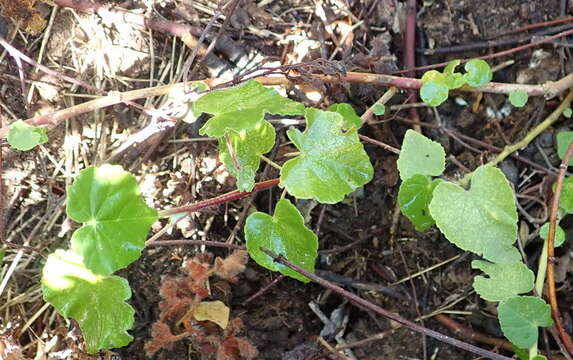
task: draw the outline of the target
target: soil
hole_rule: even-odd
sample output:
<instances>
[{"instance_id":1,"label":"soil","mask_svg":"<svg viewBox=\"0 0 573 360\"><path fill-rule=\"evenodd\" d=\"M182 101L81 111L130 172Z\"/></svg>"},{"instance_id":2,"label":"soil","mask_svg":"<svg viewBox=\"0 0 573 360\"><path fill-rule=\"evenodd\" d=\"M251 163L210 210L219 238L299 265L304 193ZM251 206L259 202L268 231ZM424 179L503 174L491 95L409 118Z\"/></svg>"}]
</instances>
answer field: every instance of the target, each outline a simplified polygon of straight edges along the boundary
<instances>
[{"instance_id":1,"label":"soil","mask_svg":"<svg viewBox=\"0 0 573 360\"><path fill-rule=\"evenodd\" d=\"M207 199L235 189L235 181L218 160L216 142L197 140L204 117L191 124L182 122L120 149L150 124L150 117L134 107L123 104L76 116L49 130L49 142L26 153L3 148L2 199L5 256L0 278L9 280L0 293L0 359L148 359L143 346L150 340L152 324L159 319L160 287L166 277L183 276L182 264L200 253L209 252L224 259L232 250L199 246L146 247L140 259L118 273L129 281L133 295L129 302L135 308L134 341L126 347L87 356L77 323L63 318L41 300L40 275L48 253L67 246L73 229L79 227L65 215L65 189L81 169L110 159L137 175L145 202L159 210ZM471 261L476 258L450 244L436 228L420 233L395 210L399 181L396 165L397 156L368 143L365 147L375 168L374 180L339 204L330 205L299 201L295 204L307 215L307 225L319 235L320 250L334 250L318 257L318 274L401 316L448 335L458 336L431 316L438 310L474 331L498 338L502 337L493 304L485 302L473 292ZM243 0L230 19L226 32L216 35L224 20L218 19L206 38L219 44L209 56L197 52L202 64L193 67L191 79L237 76L261 65L293 64L332 57L348 71L386 73L403 68L406 3L374 0L340 1L281 0L254 2ZM414 332L357 307L323 287L285 278L245 304L246 300L280 276L250 261L236 283L211 278L209 300L222 300L244 324L240 334L258 349L259 359L472 359L476 356ZM60 7L50 22L54 9L48 1L15 10L1 0L0 35L35 60L41 55L43 65L104 91L125 91L179 81L177 74L193 50L167 32L145 30L135 26ZM504 95L457 93L437 109L421 107L417 110L420 120L433 126L422 128L425 135L441 143L449 156L445 176L454 180L492 159L497 153L451 136L441 126L500 148L520 140L560 103L533 97L523 109L512 108ZM480 42L531 24L573 15L573 4L541 0L461 1L433 0L418 3L416 64L421 65L485 55L519 45L425 55L422 50ZM8 52L0 58L0 126L88 101L97 94L24 64L24 94L17 64ZM242 224L246 215L255 210L271 213L282 192L278 189L270 189L237 201L205 209L189 217L161 236L160 240L187 239L243 243ZM547 205L555 178L512 158L499 166L514 185L520 207L519 231L530 268L535 269L542 249L537 230L547 219ZM493 66L512 60L494 74L494 81L536 84L559 79L573 71L570 48L556 42L490 60ZM99 1L105 4L204 29L219 8L214 2L185 0ZM289 97L322 109L335 102L350 102L360 115L387 89L363 84L322 84L317 82L289 88ZM360 132L398 148L410 123L409 110L390 111ZM558 298L567 331L573 330L571 244L570 240L557 251ZM555 150L554 134L572 126L566 119L540 136L518 155L554 171L560 162ZM340 311L347 320L341 333L346 344L385 334L352 349L352 354L336 355L326 347L338 344L332 333L319 340L325 325L309 305L312 301L328 317ZM150 357L156 359L209 359L187 337ZM273 160L282 164L295 149L286 136L287 126L278 124ZM49 26L40 32L16 32L17 21L40 13ZM279 176L277 169L262 164L258 182ZM542 337L540 349L560 352L549 334ZM392 106L409 102L406 92L391 99ZM568 217L561 222L569 237L573 224ZM506 37L532 39L532 33L523 32ZM154 224L150 237L168 223ZM158 99L139 105L160 106ZM12 358L2 347L13 346ZM410 281L396 282L423 271ZM475 344L496 351L492 345Z\"/></svg>"}]
</instances>

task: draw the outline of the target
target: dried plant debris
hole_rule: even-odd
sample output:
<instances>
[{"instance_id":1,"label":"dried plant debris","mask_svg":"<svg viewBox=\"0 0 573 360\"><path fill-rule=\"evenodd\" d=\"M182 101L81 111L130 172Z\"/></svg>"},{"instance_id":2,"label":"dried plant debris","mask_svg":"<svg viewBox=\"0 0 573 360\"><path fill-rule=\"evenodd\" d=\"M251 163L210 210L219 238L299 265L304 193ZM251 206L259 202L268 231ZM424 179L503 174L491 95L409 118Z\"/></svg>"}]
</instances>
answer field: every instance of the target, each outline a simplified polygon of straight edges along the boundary
<instances>
[{"instance_id":1,"label":"dried plant debris","mask_svg":"<svg viewBox=\"0 0 573 360\"><path fill-rule=\"evenodd\" d=\"M36 7L36 0L0 0L0 5L2 5L3 15L12 19L16 23L20 23L21 28L28 33L35 35L41 32L44 28L46 24L46 20L42 16Z\"/></svg>"}]
</instances>

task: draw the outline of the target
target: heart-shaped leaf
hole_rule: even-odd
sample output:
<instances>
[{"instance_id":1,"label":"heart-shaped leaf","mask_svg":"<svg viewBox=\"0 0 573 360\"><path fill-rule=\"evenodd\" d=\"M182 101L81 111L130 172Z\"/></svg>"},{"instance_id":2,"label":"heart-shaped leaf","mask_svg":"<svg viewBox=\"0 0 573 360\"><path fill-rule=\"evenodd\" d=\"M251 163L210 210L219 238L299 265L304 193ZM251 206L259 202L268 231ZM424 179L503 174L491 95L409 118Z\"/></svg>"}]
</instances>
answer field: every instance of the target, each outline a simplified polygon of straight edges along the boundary
<instances>
[{"instance_id":1,"label":"heart-shaped leaf","mask_svg":"<svg viewBox=\"0 0 573 360\"><path fill-rule=\"evenodd\" d=\"M7 140L10 146L18 150L25 151L30 150L36 146L44 143L48 141L45 128L30 125L21 120L18 120L10 125Z\"/></svg>"},{"instance_id":2,"label":"heart-shaped leaf","mask_svg":"<svg viewBox=\"0 0 573 360\"><path fill-rule=\"evenodd\" d=\"M450 242L465 250L473 252L493 262L514 262L521 261L521 256L513 245L517 236L517 214L514 195L511 186L501 171L493 166L482 166L475 170L471 178L471 187L468 192L460 186L449 182L443 182L437 185L433 193L433 198L429 206L430 212L438 227Z\"/></svg>"},{"instance_id":3,"label":"heart-shaped leaf","mask_svg":"<svg viewBox=\"0 0 573 360\"><path fill-rule=\"evenodd\" d=\"M283 274L304 282L311 281L305 277L291 269L279 263L274 262L272 257L261 251L261 247L283 256L290 261L310 272L314 273L315 262L317 257L318 241L316 235L304 225L304 219L296 207L288 199L282 199L276 204L274 216L259 212L252 213L246 220L245 229L246 246L251 257L260 265L273 271L279 271Z\"/></svg>"},{"instance_id":4,"label":"heart-shaped leaf","mask_svg":"<svg viewBox=\"0 0 573 360\"><path fill-rule=\"evenodd\" d=\"M503 333L509 341L519 348L527 349L534 345L538 339L538 326L550 326L553 322L550 307L543 299L533 296L518 296L506 300L500 303L498 309L498 316Z\"/></svg>"},{"instance_id":5,"label":"heart-shaped leaf","mask_svg":"<svg viewBox=\"0 0 573 360\"><path fill-rule=\"evenodd\" d=\"M344 103L340 103L338 104L334 104L327 108L327 111L335 112L340 114L343 118L344 122L344 128L349 129L354 128L359 129L362 125L361 119L356 113L354 109L350 104Z\"/></svg>"},{"instance_id":6,"label":"heart-shaped leaf","mask_svg":"<svg viewBox=\"0 0 573 360\"><path fill-rule=\"evenodd\" d=\"M405 135L397 164L401 180L405 180L417 174L432 176L438 176L442 174L445 168L445 152L442 146L438 143L431 140L419 133L413 130L408 130Z\"/></svg>"},{"instance_id":7,"label":"heart-shaped leaf","mask_svg":"<svg viewBox=\"0 0 573 360\"><path fill-rule=\"evenodd\" d=\"M371 180L373 175L373 169L365 150L358 137L356 128L343 132L344 122L342 117L339 113L321 111L316 109L308 109L305 115L307 127L303 133L292 127L287 133L289 138L299 150L301 154L285 163L281 170L281 186L285 187L289 193L298 198L303 199L313 198L323 203L336 203L343 200L345 196Z\"/></svg>"},{"instance_id":8,"label":"heart-shaped leaf","mask_svg":"<svg viewBox=\"0 0 573 360\"><path fill-rule=\"evenodd\" d=\"M200 134L218 138L223 136L230 130L239 131L252 129L263 121L265 113L285 115L300 115L304 113L304 105L279 95L276 91L265 87L256 81L252 80L242 85L227 89L212 91L197 100L194 104L194 110L215 115L199 130Z\"/></svg>"},{"instance_id":9,"label":"heart-shaped leaf","mask_svg":"<svg viewBox=\"0 0 573 360\"><path fill-rule=\"evenodd\" d=\"M136 178L131 174L123 170L121 166L106 165L99 167L90 167L81 171L74 183L68 190L67 215L76 222L85 223L82 227L73 233L71 241L72 249L83 258L85 266L96 274L108 275L128 265L139 257L147 235L153 222L157 220L157 212L147 206L138 192Z\"/></svg>"},{"instance_id":10,"label":"heart-shaped leaf","mask_svg":"<svg viewBox=\"0 0 573 360\"><path fill-rule=\"evenodd\" d=\"M500 263L492 263L475 259L472 263L472 268L481 270L489 276L489 278L482 276L475 276L473 286L477 293L484 299L490 301L502 301L523 293L529 292L533 289L535 276L531 270L522 262Z\"/></svg>"},{"instance_id":11,"label":"heart-shaped leaf","mask_svg":"<svg viewBox=\"0 0 573 360\"><path fill-rule=\"evenodd\" d=\"M487 62L481 59L472 59L463 66L467 73L464 76L466 81L470 86L475 87L485 85L492 80L493 74L491 68Z\"/></svg>"},{"instance_id":12,"label":"heart-shaped leaf","mask_svg":"<svg viewBox=\"0 0 573 360\"><path fill-rule=\"evenodd\" d=\"M416 174L403 182L400 186L398 197L398 201L401 211L415 226L416 230L421 231L425 231L436 223L431 216L428 207L432 198L432 194L435 188L442 180L438 179L432 181L426 176L420 174Z\"/></svg>"},{"instance_id":13,"label":"heart-shaped leaf","mask_svg":"<svg viewBox=\"0 0 573 360\"><path fill-rule=\"evenodd\" d=\"M250 130L243 130L239 132L230 130L225 137L219 138L220 159L225 165L228 171L237 178L237 186L240 191L248 192L253 189L255 181L255 176L260 164L260 155L266 153L271 150L275 142L275 131L273 126L269 123L265 121L260 123Z\"/></svg>"},{"instance_id":14,"label":"heart-shaped leaf","mask_svg":"<svg viewBox=\"0 0 573 360\"><path fill-rule=\"evenodd\" d=\"M85 267L80 256L71 251L60 250L50 254L42 272L42 288L44 300L53 305L62 316L75 319L79 324L84 336L88 353L94 353L101 349L107 349L125 346L131 342L132 338L126 331L133 326L135 310L124 301L131 297L131 290L126 279L116 276L104 276L95 274Z\"/></svg>"}]
</instances>

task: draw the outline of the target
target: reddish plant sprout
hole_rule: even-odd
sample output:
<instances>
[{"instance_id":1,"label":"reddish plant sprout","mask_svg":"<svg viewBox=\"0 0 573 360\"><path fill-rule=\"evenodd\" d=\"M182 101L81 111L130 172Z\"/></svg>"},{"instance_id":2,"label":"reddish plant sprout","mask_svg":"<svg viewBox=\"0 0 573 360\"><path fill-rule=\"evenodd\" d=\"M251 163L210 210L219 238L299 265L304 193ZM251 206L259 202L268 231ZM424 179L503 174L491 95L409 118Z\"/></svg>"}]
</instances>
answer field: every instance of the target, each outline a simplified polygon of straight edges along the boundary
<instances>
[{"instance_id":1,"label":"reddish plant sprout","mask_svg":"<svg viewBox=\"0 0 573 360\"><path fill-rule=\"evenodd\" d=\"M161 311L160 320L153 325L152 332L152 339L145 344L146 354L151 355L161 349L170 347L173 342L185 337L191 339L193 346L205 359L212 358L219 360L229 360L252 359L258 355L258 350L245 338L235 336L242 329L242 321L238 318L230 320L226 328L222 330L215 323L208 321L197 322L190 316L192 308L210 295L208 283L210 275L216 275L230 282L238 281L237 276L244 271L249 256L246 251L240 250L233 253L224 259L216 258L212 266L213 256L207 253L198 255L186 262L183 268L187 275L182 278L167 277L163 279L160 294L163 299L159 305ZM173 321L176 325L183 324L183 332L177 336L173 334L169 325L164 321Z\"/></svg>"}]
</instances>

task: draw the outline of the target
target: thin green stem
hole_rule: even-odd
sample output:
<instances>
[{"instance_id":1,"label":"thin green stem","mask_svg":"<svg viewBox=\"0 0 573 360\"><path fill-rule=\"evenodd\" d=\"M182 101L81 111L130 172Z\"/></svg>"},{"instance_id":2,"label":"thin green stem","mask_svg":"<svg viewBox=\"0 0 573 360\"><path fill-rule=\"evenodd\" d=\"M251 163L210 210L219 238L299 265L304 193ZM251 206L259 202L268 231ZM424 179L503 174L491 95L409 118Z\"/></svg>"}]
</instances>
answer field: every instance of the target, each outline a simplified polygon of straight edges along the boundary
<instances>
[{"instance_id":1,"label":"thin green stem","mask_svg":"<svg viewBox=\"0 0 573 360\"><path fill-rule=\"evenodd\" d=\"M281 171L282 167L268 158L261 154L259 156L260 158L271 166Z\"/></svg>"},{"instance_id":2,"label":"thin green stem","mask_svg":"<svg viewBox=\"0 0 573 360\"><path fill-rule=\"evenodd\" d=\"M506 146L502 152L497 155L495 159L487 163L487 165L496 166L513 153L528 146L536 137L552 125L558 120L565 109L569 108L573 99L573 88L561 103L548 117L529 132L527 134L523 139L513 144ZM460 185L467 186L471 178L473 172L465 175L459 182Z\"/></svg>"}]
</instances>

